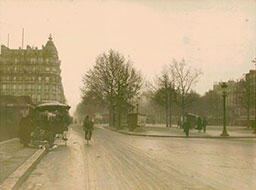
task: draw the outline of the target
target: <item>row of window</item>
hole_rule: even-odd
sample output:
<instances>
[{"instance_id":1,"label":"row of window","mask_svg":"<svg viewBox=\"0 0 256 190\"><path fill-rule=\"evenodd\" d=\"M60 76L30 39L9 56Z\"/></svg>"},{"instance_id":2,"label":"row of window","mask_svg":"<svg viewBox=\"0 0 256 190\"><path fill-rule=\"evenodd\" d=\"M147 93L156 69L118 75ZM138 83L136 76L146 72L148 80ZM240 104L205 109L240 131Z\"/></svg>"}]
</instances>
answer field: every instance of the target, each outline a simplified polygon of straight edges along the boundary
<instances>
[{"instance_id":1,"label":"row of window","mask_svg":"<svg viewBox=\"0 0 256 190\"><path fill-rule=\"evenodd\" d=\"M50 89L29 89L15 88L11 88L9 89L0 89L1 90L3 90L11 92L32 92L30 93L43 92L56 93L60 93L63 91L59 90L55 89L56 90Z\"/></svg>"},{"instance_id":2,"label":"row of window","mask_svg":"<svg viewBox=\"0 0 256 190\"><path fill-rule=\"evenodd\" d=\"M39 67L33 66L26 66L22 65L24 66L15 66L3 67L1 70L5 73L16 73L27 72L31 73L46 72L60 73L60 69L56 67L51 67L37 66Z\"/></svg>"},{"instance_id":3,"label":"row of window","mask_svg":"<svg viewBox=\"0 0 256 190\"><path fill-rule=\"evenodd\" d=\"M47 98L47 99L51 98L50 99L56 98L60 99L58 98L64 97L60 94L52 94L54 93L48 94L32 94L32 95L29 93L25 93L15 92L17 93L2 92L2 94L7 95L23 96L24 95L31 96L32 99L36 99L34 98L38 97L42 98L41 97L45 99Z\"/></svg>"},{"instance_id":4,"label":"row of window","mask_svg":"<svg viewBox=\"0 0 256 190\"><path fill-rule=\"evenodd\" d=\"M6 95L12 95L19 96L26 95L31 96L33 102L39 102L43 100L57 100L61 102L65 99L64 98L62 94L53 94L55 93L51 94L32 94L32 95L28 93L14 92L16 93L5 92L1 92L1 94Z\"/></svg>"},{"instance_id":5,"label":"row of window","mask_svg":"<svg viewBox=\"0 0 256 190\"><path fill-rule=\"evenodd\" d=\"M51 100L56 101L63 102L64 100L63 96L59 95L49 94L51 95L43 95L37 94L39 95L32 95L31 97L33 102L40 102L44 100Z\"/></svg>"},{"instance_id":6,"label":"row of window","mask_svg":"<svg viewBox=\"0 0 256 190\"><path fill-rule=\"evenodd\" d=\"M45 90L58 91L62 92L63 91L61 86L53 85L44 85L28 84L2 84L4 85L0 85L0 88L4 90L17 90L15 89L20 90Z\"/></svg>"},{"instance_id":7,"label":"row of window","mask_svg":"<svg viewBox=\"0 0 256 190\"><path fill-rule=\"evenodd\" d=\"M60 77L45 77L37 76L39 77L33 76L2 76L1 79L1 81L6 81L10 82L15 81L25 81L40 82L60 82Z\"/></svg>"},{"instance_id":8,"label":"row of window","mask_svg":"<svg viewBox=\"0 0 256 190\"><path fill-rule=\"evenodd\" d=\"M58 62L58 60L56 59L49 59L47 58L45 59L41 57L35 58L31 58L19 57L21 58L13 57L6 57L8 58L1 57L0 62L4 63L5 64L18 64L23 63L40 64L45 64L43 63L48 64Z\"/></svg>"}]
</instances>

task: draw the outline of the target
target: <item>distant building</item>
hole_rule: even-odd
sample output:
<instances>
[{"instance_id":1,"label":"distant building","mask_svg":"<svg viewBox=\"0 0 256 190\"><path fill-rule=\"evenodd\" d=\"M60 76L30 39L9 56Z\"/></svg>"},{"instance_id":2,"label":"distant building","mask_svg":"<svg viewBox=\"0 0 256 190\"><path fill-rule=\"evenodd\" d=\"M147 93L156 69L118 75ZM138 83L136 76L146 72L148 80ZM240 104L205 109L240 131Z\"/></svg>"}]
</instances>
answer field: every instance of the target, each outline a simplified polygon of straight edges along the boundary
<instances>
[{"instance_id":1,"label":"distant building","mask_svg":"<svg viewBox=\"0 0 256 190\"><path fill-rule=\"evenodd\" d=\"M36 104L48 101L58 101L64 104L65 100L62 82L60 65L61 61L59 59L57 50L54 44L50 35L49 39L46 44L42 49L35 48L28 46L24 49L11 49L3 45L1 46L0 63L0 95L28 96L30 96L34 104Z\"/></svg>"},{"instance_id":2,"label":"distant building","mask_svg":"<svg viewBox=\"0 0 256 190\"><path fill-rule=\"evenodd\" d=\"M230 81L226 82L227 86L226 91L228 93L232 93L234 90L237 83L237 82L233 80L228 80ZM222 82L215 82L213 86L213 90L218 94L222 94L223 89L221 87Z\"/></svg>"},{"instance_id":3,"label":"distant building","mask_svg":"<svg viewBox=\"0 0 256 190\"><path fill-rule=\"evenodd\" d=\"M250 119L253 120L255 119L255 94L256 90L255 88L256 80L255 76L256 78L256 70L251 70L247 73L246 73L245 77L246 81L248 84L248 93L250 105Z\"/></svg>"},{"instance_id":4,"label":"distant building","mask_svg":"<svg viewBox=\"0 0 256 190\"><path fill-rule=\"evenodd\" d=\"M242 97L244 96L243 93L239 87L239 81L230 80L226 82L227 86L227 87L225 90L227 95L226 98L226 110L227 120L228 124L232 125L236 125L241 115L241 104L240 102ZM214 90L217 94L222 95L223 91L223 90L221 87L222 82L218 82L220 83L215 83L213 86L213 92Z\"/></svg>"},{"instance_id":5,"label":"distant building","mask_svg":"<svg viewBox=\"0 0 256 190\"><path fill-rule=\"evenodd\" d=\"M249 73L246 73L246 81L250 83L249 84L252 94L254 94L254 87L256 82L255 79L256 74L256 70L250 70Z\"/></svg>"}]
</instances>

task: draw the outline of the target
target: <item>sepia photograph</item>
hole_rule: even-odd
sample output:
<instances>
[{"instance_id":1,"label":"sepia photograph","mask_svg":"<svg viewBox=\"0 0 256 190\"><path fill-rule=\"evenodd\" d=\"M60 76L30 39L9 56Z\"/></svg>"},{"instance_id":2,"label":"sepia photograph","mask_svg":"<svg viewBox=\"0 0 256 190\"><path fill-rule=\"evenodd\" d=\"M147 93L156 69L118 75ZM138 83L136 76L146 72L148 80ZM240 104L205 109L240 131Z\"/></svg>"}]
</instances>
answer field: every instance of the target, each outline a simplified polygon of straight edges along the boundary
<instances>
[{"instance_id":1,"label":"sepia photograph","mask_svg":"<svg viewBox=\"0 0 256 190\"><path fill-rule=\"evenodd\" d=\"M256 0L0 0L0 190L256 190Z\"/></svg>"}]
</instances>

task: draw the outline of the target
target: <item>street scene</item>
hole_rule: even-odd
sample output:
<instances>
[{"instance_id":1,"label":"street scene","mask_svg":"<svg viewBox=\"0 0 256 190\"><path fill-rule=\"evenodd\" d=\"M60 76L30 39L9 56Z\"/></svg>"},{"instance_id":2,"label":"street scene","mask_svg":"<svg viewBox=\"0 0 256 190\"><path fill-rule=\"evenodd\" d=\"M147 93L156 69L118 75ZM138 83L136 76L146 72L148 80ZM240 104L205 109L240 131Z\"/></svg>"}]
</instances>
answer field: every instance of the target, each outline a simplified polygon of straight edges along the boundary
<instances>
[{"instance_id":1,"label":"street scene","mask_svg":"<svg viewBox=\"0 0 256 190\"><path fill-rule=\"evenodd\" d=\"M92 0L63 0L39 1L15 0L0 2L0 189L7 190L142 190L209 190L256 190L256 119L256 2L252 0L207 0L203 1L185 0L160 1L156 0L108 0L104 1Z\"/></svg>"},{"instance_id":2,"label":"street scene","mask_svg":"<svg viewBox=\"0 0 256 190\"><path fill-rule=\"evenodd\" d=\"M256 175L256 159L255 157L256 139L211 139L205 138L183 139L152 137L150 138L122 135L99 126L96 127L91 142L87 145L83 135L82 126L74 125L70 130L68 147L63 147L47 154L20 189L95 189L99 190L104 189L122 190L137 189L192 189L254 189L256 184L254 178Z\"/></svg>"}]
</instances>

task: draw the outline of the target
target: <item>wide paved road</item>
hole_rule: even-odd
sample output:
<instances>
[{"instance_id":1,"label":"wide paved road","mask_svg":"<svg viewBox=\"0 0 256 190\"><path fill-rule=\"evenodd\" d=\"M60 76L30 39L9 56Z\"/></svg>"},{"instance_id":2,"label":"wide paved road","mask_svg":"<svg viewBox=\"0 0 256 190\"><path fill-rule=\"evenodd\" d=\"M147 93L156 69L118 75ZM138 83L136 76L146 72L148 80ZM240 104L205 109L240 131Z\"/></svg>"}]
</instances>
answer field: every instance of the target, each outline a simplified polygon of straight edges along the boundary
<instances>
[{"instance_id":1,"label":"wide paved road","mask_svg":"<svg viewBox=\"0 0 256 190\"><path fill-rule=\"evenodd\" d=\"M69 143L67 147L59 147L46 155L21 188L23 190L33 189L82 190L172 190L207 190L211 189L228 190L234 189L241 190L256 190L256 141L252 139L197 139L175 138L152 138L129 136L124 135L99 127L95 129L92 140L90 145L87 145L83 138L83 133L80 126L74 127L70 130L69 137Z\"/></svg>"}]
</instances>

